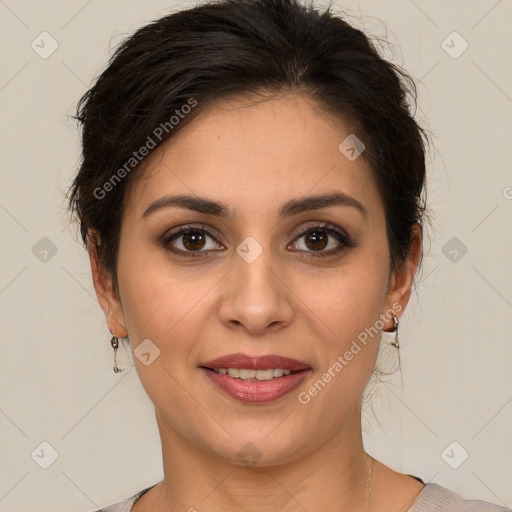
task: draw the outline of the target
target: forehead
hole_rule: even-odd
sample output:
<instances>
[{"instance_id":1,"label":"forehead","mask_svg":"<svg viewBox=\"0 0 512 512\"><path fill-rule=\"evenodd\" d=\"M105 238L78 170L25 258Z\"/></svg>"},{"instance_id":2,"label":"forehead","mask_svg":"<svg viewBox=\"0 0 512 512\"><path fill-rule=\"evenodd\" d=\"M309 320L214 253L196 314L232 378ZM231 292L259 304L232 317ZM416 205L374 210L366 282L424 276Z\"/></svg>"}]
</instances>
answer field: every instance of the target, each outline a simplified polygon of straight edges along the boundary
<instances>
[{"instance_id":1,"label":"forehead","mask_svg":"<svg viewBox=\"0 0 512 512\"><path fill-rule=\"evenodd\" d=\"M329 117L311 98L292 93L254 104L242 99L218 101L206 108L182 130L155 151L151 163L129 190L125 199L129 211L140 218L149 203L166 194L198 195L229 204L230 211L234 217L249 216L276 213L280 205L290 198L341 191L355 198L370 210L381 209L380 201L369 165L361 156L351 161L340 151L339 146L351 133L350 126L340 118Z\"/></svg>"}]
</instances>

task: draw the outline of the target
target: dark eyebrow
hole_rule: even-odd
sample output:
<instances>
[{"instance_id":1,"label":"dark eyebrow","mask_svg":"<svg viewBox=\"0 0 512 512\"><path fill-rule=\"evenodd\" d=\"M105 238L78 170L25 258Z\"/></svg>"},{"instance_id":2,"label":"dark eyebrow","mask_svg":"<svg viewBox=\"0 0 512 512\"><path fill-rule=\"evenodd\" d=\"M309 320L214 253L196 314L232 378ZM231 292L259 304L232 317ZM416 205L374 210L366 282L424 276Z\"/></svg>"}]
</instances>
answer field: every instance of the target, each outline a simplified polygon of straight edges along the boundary
<instances>
[{"instance_id":1,"label":"dark eyebrow","mask_svg":"<svg viewBox=\"0 0 512 512\"><path fill-rule=\"evenodd\" d=\"M366 217L368 213L367 209L356 199L342 192L334 192L329 194L317 195L313 195L290 200L283 204L279 212L279 218L289 217L307 211L319 209L331 206L343 206L355 208ZM163 208L175 207L194 211L210 215L228 219L232 218L229 208L223 204L203 197L187 195L176 195L172 196L164 196L152 202L145 211L142 216L144 218Z\"/></svg>"}]
</instances>

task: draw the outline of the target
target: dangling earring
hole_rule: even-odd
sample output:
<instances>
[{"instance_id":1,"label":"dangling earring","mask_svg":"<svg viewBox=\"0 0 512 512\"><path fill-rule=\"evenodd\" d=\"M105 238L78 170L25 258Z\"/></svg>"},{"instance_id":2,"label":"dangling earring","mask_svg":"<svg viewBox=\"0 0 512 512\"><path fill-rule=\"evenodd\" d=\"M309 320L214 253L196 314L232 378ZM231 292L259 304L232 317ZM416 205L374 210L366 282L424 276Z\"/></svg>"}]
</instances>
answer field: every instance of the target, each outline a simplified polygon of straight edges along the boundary
<instances>
[{"instance_id":1,"label":"dangling earring","mask_svg":"<svg viewBox=\"0 0 512 512\"><path fill-rule=\"evenodd\" d=\"M129 368L119 368L118 369L116 358L117 352L119 345L119 340L117 336L113 335L111 340L111 344L114 350L114 365L113 369L114 373L119 373ZM134 366L133 365L129 367L130 368Z\"/></svg>"},{"instance_id":2,"label":"dangling earring","mask_svg":"<svg viewBox=\"0 0 512 512\"><path fill-rule=\"evenodd\" d=\"M389 332L395 334L394 339L390 344L395 347L398 351L400 347L398 339L398 329L399 323L398 319L393 312L392 319L393 317L394 326L394 330Z\"/></svg>"}]
</instances>

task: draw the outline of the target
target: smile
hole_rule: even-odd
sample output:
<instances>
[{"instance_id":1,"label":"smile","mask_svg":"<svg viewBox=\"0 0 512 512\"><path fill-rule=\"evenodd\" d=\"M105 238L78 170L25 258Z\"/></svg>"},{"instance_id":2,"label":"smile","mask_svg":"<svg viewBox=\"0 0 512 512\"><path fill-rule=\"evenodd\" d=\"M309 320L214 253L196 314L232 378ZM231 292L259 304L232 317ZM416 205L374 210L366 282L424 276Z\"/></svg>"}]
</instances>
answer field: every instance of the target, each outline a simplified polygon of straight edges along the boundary
<instances>
[{"instance_id":1,"label":"smile","mask_svg":"<svg viewBox=\"0 0 512 512\"><path fill-rule=\"evenodd\" d=\"M281 377L284 375L286 376L291 374L291 370L279 368L262 370L230 368L220 368L218 369L211 369L215 372L224 375L228 375L234 378L239 378L245 380L253 380L266 381Z\"/></svg>"},{"instance_id":2,"label":"smile","mask_svg":"<svg viewBox=\"0 0 512 512\"><path fill-rule=\"evenodd\" d=\"M239 353L225 356L204 363L199 367L203 373L218 390L239 401L256 404L261 404L275 401L283 397L299 386L304 379L311 371L311 367L306 363L293 359L276 355L251 356Z\"/></svg>"}]
</instances>

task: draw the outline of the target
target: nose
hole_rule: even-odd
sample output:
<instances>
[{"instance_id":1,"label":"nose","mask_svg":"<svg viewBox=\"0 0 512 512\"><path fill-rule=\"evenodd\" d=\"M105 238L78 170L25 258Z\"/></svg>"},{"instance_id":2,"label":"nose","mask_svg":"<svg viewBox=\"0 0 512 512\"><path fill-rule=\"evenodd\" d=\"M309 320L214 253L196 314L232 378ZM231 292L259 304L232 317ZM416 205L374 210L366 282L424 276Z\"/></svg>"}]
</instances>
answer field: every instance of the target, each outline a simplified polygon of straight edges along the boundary
<instances>
[{"instance_id":1,"label":"nose","mask_svg":"<svg viewBox=\"0 0 512 512\"><path fill-rule=\"evenodd\" d=\"M237 254L234 254L232 269L223 280L221 302L218 312L221 321L230 329L239 328L254 336L262 335L268 332L276 332L291 323L293 316L293 294L286 282L283 270L272 258L270 250L264 250L254 261L249 262Z\"/></svg>"}]
</instances>

